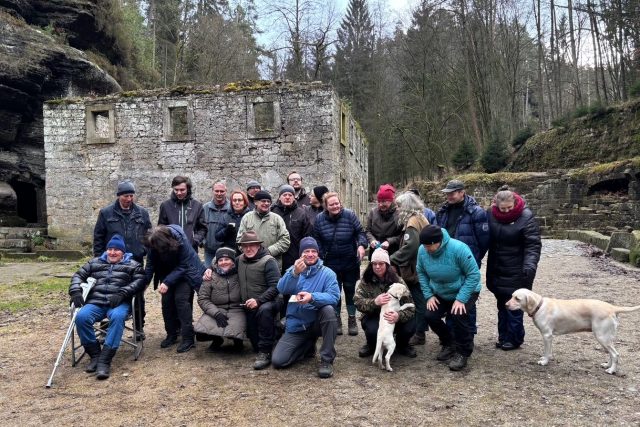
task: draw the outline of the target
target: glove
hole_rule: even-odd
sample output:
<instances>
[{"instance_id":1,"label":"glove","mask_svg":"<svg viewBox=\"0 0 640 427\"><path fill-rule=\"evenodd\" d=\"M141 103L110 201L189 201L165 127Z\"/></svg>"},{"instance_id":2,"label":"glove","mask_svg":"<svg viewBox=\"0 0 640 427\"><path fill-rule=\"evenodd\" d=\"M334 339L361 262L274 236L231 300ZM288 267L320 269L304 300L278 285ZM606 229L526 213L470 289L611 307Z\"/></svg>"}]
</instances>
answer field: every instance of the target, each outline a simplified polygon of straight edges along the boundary
<instances>
[{"instance_id":1,"label":"glove","mask_svg":"<svg viewBox=\"0 0 640 427\"><path fill-rule=\"evenodd\" d=\"M108 296L111 308L114 308L118 306L123 302L124 298L125 297L119 294L114 294Z\"/></svg>"},{"instance_id":2,"label":"glove","mask_svg":"<svg viewBox=\"0 0 640 427\"><path fill-rule=\"evenodd\" d=\"M236 228L234 223L231 223L227 224L225 233L227 237L232 237L236 235Z\"/></svg>"},{"instance_id":3,"label":"glove","mask_svg":"<svg viewBox=\"0 0 640 427\"><path fill-rule=\"evenodd\" d=\"M214 318L218 326L218 327L223 328L227 327L228 323L228 317L223 313L219 311L214 316Z\"/></svg>"},{"instance_id":4,"label":"glove","mask_svg":"<svg viewBox=\"0 0 640 427\"><path fill-rule=\"evenodd\" d=\"M75 308L79 308L83 306L85 303L85 302L81 294L76 294L71 297L71 304L72 302Z\"/></svg>"}]
</instances>

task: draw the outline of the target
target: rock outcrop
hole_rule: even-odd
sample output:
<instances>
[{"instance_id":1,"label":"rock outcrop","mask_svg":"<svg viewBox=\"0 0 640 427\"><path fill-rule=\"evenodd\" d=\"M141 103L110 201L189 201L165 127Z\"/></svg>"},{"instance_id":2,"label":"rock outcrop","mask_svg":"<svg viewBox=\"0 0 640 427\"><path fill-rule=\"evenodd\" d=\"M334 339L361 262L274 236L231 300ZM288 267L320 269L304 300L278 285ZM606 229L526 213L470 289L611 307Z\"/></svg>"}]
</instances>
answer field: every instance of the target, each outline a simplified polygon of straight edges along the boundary
<instances>
[{"instance_id":1,"label":"rock outcrop","mask_svg":"<svg viewBox=\"0 0 640 427\"><path fill-rule=\"evenodd\" d=\"M97 1L23 0L0 0L0 183L8 183L15 191L17 200L10 200L11 192L3 192L0 209L3 214L0 223L8 221L6 212L11 210L29 222L46 222L44 183L45 177L43 139L42 104L47 99L94 94L101 95L121 90L119 84L109 75L90 61L82 51L73 47L97 49L109 40L101 40L94 16Z\"/></svg>"}]
</instances>

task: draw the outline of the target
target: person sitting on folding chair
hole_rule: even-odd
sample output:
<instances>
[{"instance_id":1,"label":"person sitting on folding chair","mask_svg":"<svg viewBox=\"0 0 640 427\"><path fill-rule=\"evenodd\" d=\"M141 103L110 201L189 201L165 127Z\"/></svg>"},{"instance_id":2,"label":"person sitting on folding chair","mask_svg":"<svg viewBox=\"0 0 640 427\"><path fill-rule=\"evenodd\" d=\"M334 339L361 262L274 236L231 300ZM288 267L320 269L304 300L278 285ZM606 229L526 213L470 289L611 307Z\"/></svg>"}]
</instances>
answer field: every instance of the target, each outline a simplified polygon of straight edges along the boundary
<instances>
[{"instance_id":1,"label":"person sitting on folding chair","mask_svg":"<svg viewBox=\"0 0 640 427\"><path fill-rule=\"evenodd\" d=\"M85 371L89 373L97 372L97 379L101 380L109 378L111 362L120 344L125 326L125 322L131 312L131 301L133 296L145 288L145 279L144 270L141 264L134 260L131 253L126 252L124 240L121 235L115 234L108 243L106 251L99 257L93 259L78 270L72 277L69 292L72 302L76 308L81 307L76 318L76 328L82 345L90 358L90 362ZM103 348L97 340L93 324L106 318L110 319ZM97 280L84 301L82 294L81 283L86 282L90 276Z\"/></svg>"}]
</instances>

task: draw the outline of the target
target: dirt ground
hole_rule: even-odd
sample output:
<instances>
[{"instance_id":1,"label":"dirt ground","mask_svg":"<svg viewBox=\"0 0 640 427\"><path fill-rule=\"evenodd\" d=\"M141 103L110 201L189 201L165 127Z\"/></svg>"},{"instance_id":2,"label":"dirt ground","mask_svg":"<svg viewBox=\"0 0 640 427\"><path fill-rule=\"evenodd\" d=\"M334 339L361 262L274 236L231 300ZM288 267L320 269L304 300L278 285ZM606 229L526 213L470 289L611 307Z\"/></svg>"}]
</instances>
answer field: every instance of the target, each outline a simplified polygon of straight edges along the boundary
<instances>
[{"instance_id":1,"label":"dirt ground","mask_svg":"<svg viewBox=\"0 0 640 427\"><path fill-rule=\"evenodd\" d=\"M465 372L453 372L434 358L439 349L435 335L429 333L426 346L418 348L418 359L392 358L393 373L382 371L356 355L365 337L338 336L334 378L323 380L316 377L317 361L309 360L286 370L253 371L253 354L247 349L243 355L206 353L204 343L186 354L177 354L174 347L160 350L159 345L164 336L158 295L148 290L147 340L140 361L132 361L132 350L122 347L114 360L111 379L100 382L83 370L86 361L72 368L68 356L60 367L51 389L44 389L69 321L62 298L57 296L48 307L16 315L0 314L0 424L5 425L161 425L358 425L638 425L640 421L640 334L634 332L640 323L640 312L622 314L616 345L622 356L618 375L610 376L600 366L608 357L589 332L555 338L555 359L546 368L535 364L542 352L542 338L530 319L525 316L526 343L520 350L507 352L494 348L496 312L493 295L484 289L479 302L476 347ZM561 298L597 298L620 305L640 305L640 272L609 260L590 256L587 247L571 241L545 240L534 289L541 294ZM0 268L3 284L31 269L32 264L8 264Z\"/></svg>"}]
</instances>

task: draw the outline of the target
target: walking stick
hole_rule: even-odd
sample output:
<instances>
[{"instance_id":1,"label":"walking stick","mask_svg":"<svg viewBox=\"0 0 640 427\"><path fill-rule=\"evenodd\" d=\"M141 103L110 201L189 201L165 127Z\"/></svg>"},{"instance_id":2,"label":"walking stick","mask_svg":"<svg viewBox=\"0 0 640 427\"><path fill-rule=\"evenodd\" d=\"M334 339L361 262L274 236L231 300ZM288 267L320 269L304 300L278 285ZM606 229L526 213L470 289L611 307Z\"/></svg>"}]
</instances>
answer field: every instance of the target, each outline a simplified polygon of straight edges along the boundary
<instances>
[{"instance_id":1,"label":"walking stick","mask_svg":"<svg viewBox=\"0 0 640 427\"><path fill-rule=\"evenodd\" d=\"M52 372L46 385L46 388L51 388L54 375L63 357L70 340L74 331L77 314L80 308L76 308L72 303L71 305L72 315L70 324L68 329L54 365ZM83 300L85 301L91 289L95 284L96 281L95 278L89 277L86 283L81 284Z\"/></svg>"}]
</instances>

